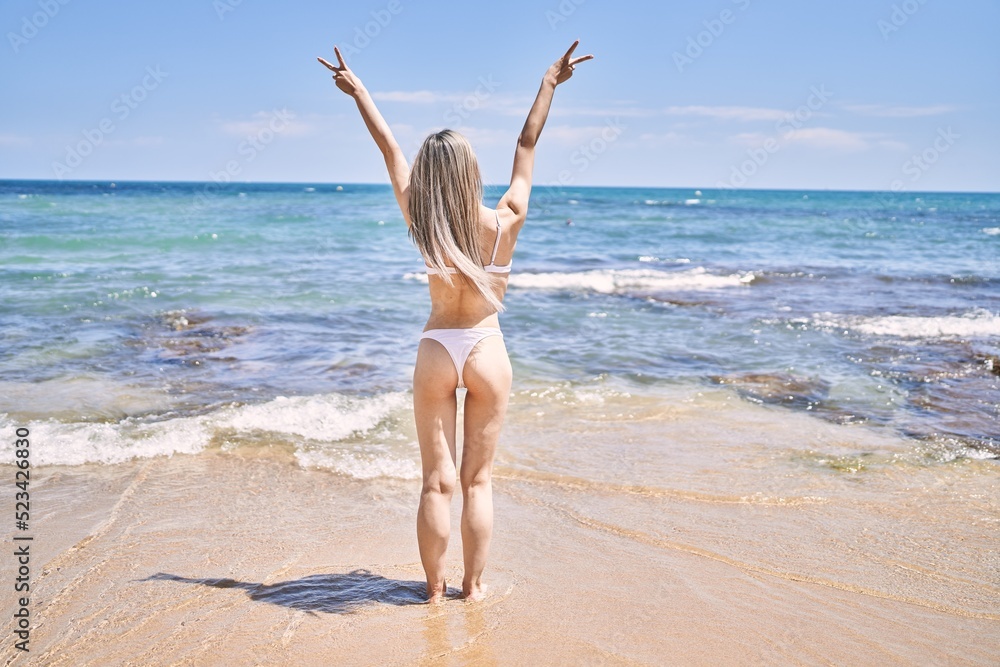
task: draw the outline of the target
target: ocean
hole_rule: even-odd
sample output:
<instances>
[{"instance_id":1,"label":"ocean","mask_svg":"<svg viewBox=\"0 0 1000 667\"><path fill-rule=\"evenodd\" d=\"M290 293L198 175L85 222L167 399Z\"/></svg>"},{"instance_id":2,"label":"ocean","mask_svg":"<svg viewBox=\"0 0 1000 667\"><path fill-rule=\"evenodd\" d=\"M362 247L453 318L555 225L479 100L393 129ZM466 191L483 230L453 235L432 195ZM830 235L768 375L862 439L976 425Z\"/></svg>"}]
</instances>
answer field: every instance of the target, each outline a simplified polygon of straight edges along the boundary
<instances>
[{"instance_id":1,"label":"ocean","mask_svg":"<svg viewBox=\"0 0 1000 667\"><path fill-rule=\"evenodd\" d=\"M430 307L422 265L387 185L4 181L0 183L0 413L8 423L29 423L40 436L36 464L78 465L199 451L219 440L279 439L297 452L303 465L331 467L347 475L417 475L414 444L401 438L417 342ZM905 437L918 455L945 462L958 458L996 459L1000 446L1000 194L699 190L593 187L537 187L516 254L502 324L515 371L515 391L593 396L724 389L742 400ZM369 448L363 462L337 455L342 443L362 438ZM487 187L486 204L495 205L503 188Z\"/></svg>"},{"instance_id":2,"label":"ocean","mask_svg":"<svg viewBox=\"0 0 1000 667\"><path fill-rule=\"evenodd\" d=\"M536 186L516 252L501 324L515 373L510 403L493 467L494 531L484 579L493 591L484 603L426 606L414 521L422 478L409 389L418 340L430 309L425 275L388 185L248 184L2 181L0 185L0 426L8 441L29 437L31 543L32 664L353 664L360 665L623 664L726 664L995 664L1000 651L1000 195ZM447 566L450 598L461 579L460 498L454 498ZM8 517L14 508L15 452L8 447ZM18 659L12 642L0 649L0 663ZM0 577L13 582L15 559L6 558ZM485 203L495 205L503 189L489 186Z\"/></svg>"}]
</instances>

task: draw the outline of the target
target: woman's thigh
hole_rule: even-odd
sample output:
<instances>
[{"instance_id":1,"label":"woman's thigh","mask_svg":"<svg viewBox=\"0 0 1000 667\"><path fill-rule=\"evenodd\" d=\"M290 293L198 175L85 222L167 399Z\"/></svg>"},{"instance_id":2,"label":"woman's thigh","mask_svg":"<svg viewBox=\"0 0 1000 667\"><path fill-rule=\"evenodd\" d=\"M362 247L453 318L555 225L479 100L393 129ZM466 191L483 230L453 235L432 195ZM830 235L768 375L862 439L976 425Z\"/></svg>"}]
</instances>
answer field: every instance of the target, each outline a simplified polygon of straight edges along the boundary
<instances>
[{"instance_id":1,"label":"woman's thigh","mask_svg":"<svg viewBox=\"0 0 1000 667\"><path fill-rule=\"evenodd\" d=\"M429 481L430 476L451 472L453 485L456 456L455 444L457 404L455 390L457 374L450 356L441 344L434 340L424 339L419 345L413 378L413 395L414 415L421 455L424 481Z\"/></svg>"},{"instance_id":2,"label":"woman's thigh","mask_svg":"<svg viewBox=\"0 0 1000 667\"><path fill-rule=\"evenodd\" d=\"M475 480L484 481L489 479L497 444L507 410L512 382L512 369L502 337L492 336L484 339L477 345L466 364L462 377L468 389L464 406L464 439L461 476L463 486L467 486Z\"/></svg>"}]
</instances>

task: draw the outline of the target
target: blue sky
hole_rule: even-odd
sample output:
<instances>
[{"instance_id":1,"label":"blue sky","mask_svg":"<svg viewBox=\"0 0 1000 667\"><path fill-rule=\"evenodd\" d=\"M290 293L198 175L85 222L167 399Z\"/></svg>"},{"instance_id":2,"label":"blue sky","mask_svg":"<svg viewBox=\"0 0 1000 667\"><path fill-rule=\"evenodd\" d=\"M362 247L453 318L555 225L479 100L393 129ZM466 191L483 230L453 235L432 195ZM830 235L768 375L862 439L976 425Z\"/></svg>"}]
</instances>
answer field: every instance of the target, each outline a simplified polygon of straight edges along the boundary
<instances>
[{"instance_id":1,"label":"blue sky","mask_svg":"<svg viewBox=\"0 0 1000 667\"><path fill-rule=\"evenodd\" d=\"M449 126L467 134L477 151L486 183L508 180L514 144L545 68L579 37L578 54L595 53L558 91L538 148L536 184L896 190L1000 191L1000 39L1000 5L993 0L770 0L719 0L671 3L585 0L485 3L386 0L271 2L260 0L180 0L168 3L66 0L6 0L0 9L0 80L6 101L0 107L0 178L319 182L388 182L381 159L350 98L339 92L315 56L330 58L336 42L372 94L409 158L426 134Z\"/></svg>"}]
</instances>

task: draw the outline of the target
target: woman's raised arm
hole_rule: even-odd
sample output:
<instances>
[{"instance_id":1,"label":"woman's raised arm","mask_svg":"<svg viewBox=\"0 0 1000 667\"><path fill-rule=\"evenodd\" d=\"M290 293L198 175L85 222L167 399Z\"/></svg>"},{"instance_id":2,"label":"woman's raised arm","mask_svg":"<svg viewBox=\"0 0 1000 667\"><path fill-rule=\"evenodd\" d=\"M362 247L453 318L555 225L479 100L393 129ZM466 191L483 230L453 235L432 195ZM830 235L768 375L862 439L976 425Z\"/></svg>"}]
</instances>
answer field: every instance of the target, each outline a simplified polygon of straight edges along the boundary
<instances>
[{"instance_id":1,"label":"woman's raised arm","mask_svg":"<svg viewBox=\"0 0 1000 667\"><path fill-rule=\"evenodd\" d=\"M364 122L383 155L396 199L407 225L411 224L408 208L409 170L405 156L395 140L388 125L378 110L372 98L360 80L344 61L339 49L335 45L335 53L339 66L335 66L322 58L316 59L334 73L333 78L338 88L355 99Z\"/></svg>"},{"instance_id":2,"label":"woman's raised arm","mask_svg":"<svg viewBox=\"0 0 1000 667\"><path fill-rule=\"evenodd\" d=\"M570 79L577 64L592 59L593 55L572 58L572 54L579 43L577 39L565 54L560 58L546 71L539 90L517 142L510 186L498 204L498 208L508 208L516 214L516 225L522 225L526 217L531 187L535 147L547 118L556 86Z\"/></svg>"}]
</instances>

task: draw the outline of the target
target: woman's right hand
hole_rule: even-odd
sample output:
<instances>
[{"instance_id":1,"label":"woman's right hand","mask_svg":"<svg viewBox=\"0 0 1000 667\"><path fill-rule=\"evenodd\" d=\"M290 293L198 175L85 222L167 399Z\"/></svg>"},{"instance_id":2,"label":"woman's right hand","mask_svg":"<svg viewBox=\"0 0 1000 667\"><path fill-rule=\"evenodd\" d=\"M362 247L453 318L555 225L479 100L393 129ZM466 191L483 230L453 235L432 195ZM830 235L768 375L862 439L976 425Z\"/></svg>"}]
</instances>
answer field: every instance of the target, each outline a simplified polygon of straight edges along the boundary
<instances>
[{"instance_id":1,"label":"woman's right hand","mask_svg":"<svg viewBox=\"0 0 1000 667\"><path fill-rule=\"evenodd\" d=\"M354 96L356 92L364 88L360 80L346 64L340 52L338 47L335 46L335 54L339 64L338 68L319 56L317 60L329 69L334 72L333 77L337 87L348 95Z\"/></svg>"},{"instance_id":2,"label":"woman's right hand","mask_svg":"<svg viewBox=\"0 0 1000 667\"><path fill-rule=\"evenodd\" d=\"M593 59L594 55L590 54L580 57L572 58L572 54L578 45L580 40L576 40L565 54L551 66L546 73L546 78L551 81L556 85L563 83L571 77L576 65L582 62Z\"/></svg>"}]
</instances>

